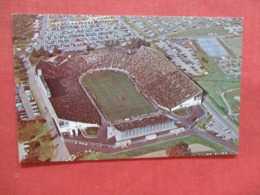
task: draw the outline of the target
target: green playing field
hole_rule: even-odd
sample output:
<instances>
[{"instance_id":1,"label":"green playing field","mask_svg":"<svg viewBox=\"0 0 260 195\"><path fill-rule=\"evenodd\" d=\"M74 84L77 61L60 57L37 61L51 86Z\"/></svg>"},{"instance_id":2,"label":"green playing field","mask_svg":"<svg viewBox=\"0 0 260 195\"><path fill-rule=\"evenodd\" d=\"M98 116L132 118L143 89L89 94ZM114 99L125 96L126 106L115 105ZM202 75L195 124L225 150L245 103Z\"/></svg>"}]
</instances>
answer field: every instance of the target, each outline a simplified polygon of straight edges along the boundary
<instances>
[{"instance_id":1,"label":"green playing field","mask_svg":"<svg viewBox=\"0 0 260 195\"><path fill-rule=\"evenodd\" d=\"M81 80L81 84L86 88L88 92L96 103L106 119L110 121L113 121L143 114L155 111L155 108L139 93L130 79L125 74L111 71L100 71L90 74L86 74Z\"/></svg>"}]
</instances>

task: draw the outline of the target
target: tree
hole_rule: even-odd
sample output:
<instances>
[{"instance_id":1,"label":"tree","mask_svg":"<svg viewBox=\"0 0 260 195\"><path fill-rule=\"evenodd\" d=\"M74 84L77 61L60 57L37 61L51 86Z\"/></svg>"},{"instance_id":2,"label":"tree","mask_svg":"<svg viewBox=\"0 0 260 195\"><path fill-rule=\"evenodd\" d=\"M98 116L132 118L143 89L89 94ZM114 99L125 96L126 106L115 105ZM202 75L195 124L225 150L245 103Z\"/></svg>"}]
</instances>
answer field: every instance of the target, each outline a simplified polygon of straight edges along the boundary
<instances>
[{"instance_id":1,"label":"tree","mask_svg":"<svg viewBox=\"0 0 260 195\"><path fill-rule=\"evenodd\" d=\"M43 56L45 53L45 51L43 47L40 47L39 51L38 49L38 54L39 56Z\"/></svg>"},{"instance_id":2,"label":"tree","mask_svg":"<svg viewBox=\"0 0 260 195\"><path fill-rule=\"evenodd\" d=\"M47 50L44 51L44 56L48 57L52 57L54 55L52 54Z\"/></svg>"},{"instance_id":3,"label":"tree","mask_svg":"<svg viewBox=\"0 0 260 195\"><path fill-rule=\"evenodd\" d=\"M116 40L114 44L116 45L114 46L119 46L120 44L119 40Z\"/></svg>"},{"instance_id":4,"label":"tree","mask_svg":"<svg viewBox=\"0 0 260 195\"><path fill-rule=\"evenodd\" d=\"M146 41L139 38L135 38L131 40L131 46L129 46L133 49L140 48L141 46L150 47L150 43Z\"/></svg>"},{"instance_id":5,"label":"tree","mask_svg":"<svg viewBox=\"0 0 260 195\"><path fill-rule=\"evenodd\" d=\"M180 156L189 156L191 155L191 151L188 144L183 142L180 142L180 143L173 146L167 149L166 152L169 157Z\"/></svg>"},{"instance_id":6,"label":"tree","mask_svg":"<svg viewBox=\"0 0 260 195\"><path fill-rule=\"evenodd\" d=\"M86 51L89 52L94 50L94 48L88 45L86 47Z\"/></svg>"},{"instance_id":7,"label":"tree","mask_svg":"<svg viewBox=\"0 0 260 195\"><path fill-rule=\"evenodd\" d=\"M38 54L35 48L34 47L31 54L33 57L37 57L38 55Z\"/></svg>"},{"instance_id":8,"label":"tree","mask_svg":"<svg viewBox=\"0 0 260 195\"><path fill-rule=\"evenodd\" d=\"M59 50L57 46L54 46L53 51L54 54L60 54L61 52L60 48Z\"/></svg>"}]
</instances>

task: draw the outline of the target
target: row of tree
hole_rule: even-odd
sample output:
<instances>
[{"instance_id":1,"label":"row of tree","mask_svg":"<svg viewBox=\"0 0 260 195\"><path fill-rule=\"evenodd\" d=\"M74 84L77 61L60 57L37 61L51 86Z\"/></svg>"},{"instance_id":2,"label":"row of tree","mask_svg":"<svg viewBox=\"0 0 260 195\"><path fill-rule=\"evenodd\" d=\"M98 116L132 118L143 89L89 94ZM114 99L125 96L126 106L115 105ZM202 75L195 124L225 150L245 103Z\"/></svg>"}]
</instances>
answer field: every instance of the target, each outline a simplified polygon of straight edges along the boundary
<instances>
[{"instance_id":1,"label":"row of tree","mask_svg":"<svg viewBox=\"0 0 260 195\"><path fill-rule=\"evenodd\" d=\"M131 40L130 48L132 49L136 49L137 47L137 49L141 47L141 46L150 47L151 46L150 42L147 42L146 40L138 38L135 38Z\"/></svg>"},{"instance_id":2,"label":"row of tree","mask_svg":"<svg viewBox=\"0 0 260 195\"><path fill-rule=\"evenodd\" d=\"M180 143L175 145L171 147L166 150L167 156L171 157L182 156L191 156L191 149L190 149L188 144L184 142L180 142Z\"/></svg>"},{"instance_id":3,"label":"row of tree","mask_svg":"<svg viewBox=\"0 0 260 195\"><path fill-rule=\"evenodd\" d=\"M52 53L50 51L46 50L42 47L40 47L37 51L34 47L31 54L31 56L32 56L37 58L43 56L47 57L51 57L55 55L60 54L62 51L55 46Z\"/></svg>"},{"instance_id":4,"label":"row of tree","mask_svg":"<svg viewBox=\"0 0 260 195\"><path fill-rule=\"evenodd\" d=\"M134 38L126 45L130 48L128 49L137 49L141 47L142 46L149 47L151 46L150 42L147 42L146 40L138 38ZM107 41L105 42L105 46L108 47L120 46L120 41L118 40L110 40L112 41Z\"/></svg>"}]
</instances>

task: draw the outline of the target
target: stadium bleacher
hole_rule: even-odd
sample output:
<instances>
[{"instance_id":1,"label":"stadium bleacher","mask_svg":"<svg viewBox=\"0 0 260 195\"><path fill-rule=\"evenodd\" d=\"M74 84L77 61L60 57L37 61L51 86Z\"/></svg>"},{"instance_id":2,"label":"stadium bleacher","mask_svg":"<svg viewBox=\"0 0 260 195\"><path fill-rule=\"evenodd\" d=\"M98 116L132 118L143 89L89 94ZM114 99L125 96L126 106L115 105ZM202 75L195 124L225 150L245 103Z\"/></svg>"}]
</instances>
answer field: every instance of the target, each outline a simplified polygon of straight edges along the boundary
<instances>
[{"instance_id":1,"label":"stadium bleacher","mask_svg":"<svg viewBox=\"0 0 260 195\"><path fill-rule=\"evenodd\" d=\"M93 51L87 55L82 53L76 53L67 61L56 67L42 60L37 66L37 69L41 69L44 77L51 91L58 87L63 87L62 93L58 93L50 98L50 100L59 118L83 122L96 123L100 124L101 120L98 112L83 90L78 80L82 73L95 69L106 68L111 68L120 69L128 72L131 77L136 81L143 92L155 100L157 104L166 107L170 109L182 103L192 97L203 91L198 86L161 54L147 47L142 47L135 53L129 54L123 49L119 49L113 50L104 48Z\"/></svg>"}]
</instances>

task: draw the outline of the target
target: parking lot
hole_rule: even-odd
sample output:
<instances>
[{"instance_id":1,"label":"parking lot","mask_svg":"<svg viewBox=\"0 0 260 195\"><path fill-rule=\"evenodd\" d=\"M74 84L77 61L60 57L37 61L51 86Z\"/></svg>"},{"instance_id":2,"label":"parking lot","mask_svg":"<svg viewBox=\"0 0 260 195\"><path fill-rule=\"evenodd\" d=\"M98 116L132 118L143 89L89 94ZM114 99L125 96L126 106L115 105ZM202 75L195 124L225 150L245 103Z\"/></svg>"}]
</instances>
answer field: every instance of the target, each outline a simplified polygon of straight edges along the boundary
<instances>
[{"instance_id":1,"label":"parking lot","mask_svg":"<svg viewBox=\"0 0 260 195\"><path fill-rule=\"evenodd\" d=\"M220 67L227 77L228 78L241 78L241 56L239 57L223 57L215 59L215 61Z\"/></svg>"},{"instance_id":2,"label":"parking lot","mask_svg":"<svg viewBox=\"0 0 260 195\"><path fill-rule=\"evenodd\" d=\"M147 38L154 38L160 35L165 35L182 33L188 31L200 30L217 27L223 27L222 30L227 34L240 34L243 28L239 25L237 25L237 19L223 18L209 18L187 17L151 17L143 16L145 17L137 16L126 16L128 17L123 17L126 23L133 25L139 33Z\"/></svg>"},{"instance_id":3,"label":"parking lot","mask_svg":"<svg viewBox=\"0 0 260 195\"><path fill-rule=\"evenodd\" d=\"M40 117L40 112L37 104L30 88L28 83L24 83L17 86L16 91L16 106L20 120L33 120Z\"/></svg>"},{"instance_id":4,"label":"parking lot","mask_svg":"<svg viewBox=\"0 0 260 195\"><path fill-rule=\"evenodd\" d=\"M168 53L171 59L170 60L184 72L189 76L195 76L207 74L207 73L206 69L204 69L196 54L195 53L195 49L193 45L192 41L191 41L187 39L175 39L177 40L169 39L165 39L163 40L159 41L158 46Z\"/></svg>"},{"instance_id":5,"label":"parking lot","mask_svg":"<svg viewBox=\"0 0 260 195\"><path fill-rule=\"evenodd\" d=\"M108 41L118 40L124 42L130 41L133 37L137 37L139 36L134 30L130 28L121 21L119 17L113 16L97 16L93 17L70 15L52 15L48 17L48 21L42 25L47 25L48 28L42 26L42 35L45 34L43 37L43 44L46 49L51 50L55 45L61 49L72 47L78 47L87 45L94 48L103 47L105 42Z\"/></svg>"},{"instance_id":6,"label":"parking lot","mask_svg":"<svg viewBox=\"0 0 260 195\"><path fill-rule=\"evenodd\" d=\"M236 139L237 139L237 138L228 127L224 126L226 125L220 122L222 121L220 121L215 117L213 117L210 121L205 127L207 131L213 134L217 137L219 137L228 141L232 141Z\"/></svg>"}]
</instances>

